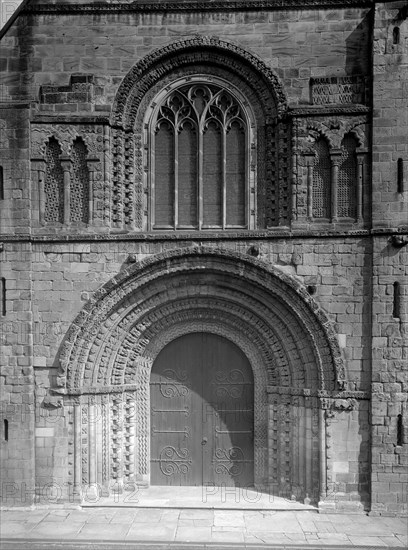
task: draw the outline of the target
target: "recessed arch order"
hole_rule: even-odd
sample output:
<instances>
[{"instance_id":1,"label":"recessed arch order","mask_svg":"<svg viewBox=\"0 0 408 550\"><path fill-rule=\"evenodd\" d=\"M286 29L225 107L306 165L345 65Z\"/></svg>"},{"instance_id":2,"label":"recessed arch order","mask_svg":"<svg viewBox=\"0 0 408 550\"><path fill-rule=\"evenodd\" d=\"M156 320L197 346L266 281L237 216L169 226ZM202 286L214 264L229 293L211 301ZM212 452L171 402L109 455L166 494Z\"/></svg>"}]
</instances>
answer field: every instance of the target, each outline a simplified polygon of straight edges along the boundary
<instances>
[{"instance_id":1,"label":"recessed arch order","mask_svg":"<svg viewBox=\"0 0 408 550\"><path fill-rule=\"evenodd\" d=\"M132 455L123 462L119 450L110 455L109 441L105 441L104 460L118 462L115 466L109 465L98 474L95 466L92 480L87 470L81 481L109 483L109 472L115 472L116 479L149 482L149 378L154 359L168 343L181 336L195 332L211 333L226 338L239 347L248 359L254 374L254 446L255 481L258 486L278 485L297 474L299 468L283 462L291 445L298 445L292 451L296 465L301 463L300 456L307 455L306 462L315 469L312 476L307 469L296 483L307 484L319 479L317 445L307 443L307 433L312 433L312 439L318 437L318 395L326 395L343 385L345 375L336 336L327 318L300 283L281 271L247 255L212 247L190 247L162 253L137 263L127 265L117 276L102 287L85 306L70 328L60 351L60 368L57 391L66 395L67 404L79 399L81 406L81 421L88 422L89 407L105 401L108 405L101 422L111 423L112 444ZM282 430L281 415L291 414L293 404L299 409L312 411L287 427L287 436L284 443L271 443L269 437L271 422ZM92 433L104 433L102 427L90 429L88 436ZM81 440L77 434L78 447L83 448L83 424ZM126 440L126 431L136 434ZM94 435L93 447L98 444L98 436ZM136 410L134 416L129 413L132 407ZM313 487L307 487L308 493L313 493Z\"/></svg>"}]
</instances>

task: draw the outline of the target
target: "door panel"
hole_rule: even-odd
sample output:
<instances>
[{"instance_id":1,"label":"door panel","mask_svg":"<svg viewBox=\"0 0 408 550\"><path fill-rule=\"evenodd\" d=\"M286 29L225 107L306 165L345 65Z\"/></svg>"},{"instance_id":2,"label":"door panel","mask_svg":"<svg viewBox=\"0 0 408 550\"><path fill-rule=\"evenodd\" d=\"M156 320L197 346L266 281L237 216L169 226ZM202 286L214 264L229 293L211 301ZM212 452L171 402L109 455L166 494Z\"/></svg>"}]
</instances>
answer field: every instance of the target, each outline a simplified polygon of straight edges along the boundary
<instances>
[{"instance_id":1,"label":"door panel","mask_svg":"<svg viewBox=\"0 0 408 550\"><path fill-rule=\"evenodd\" d=\"M158 485L200 485L207 483L244 486L253 484L253 381L252 370L246 357L237 347L227 339L209 333L194 333L178 338L166 346L158 356L153 366L151 380L151 483Z\"/></svg>"}]
</instances>

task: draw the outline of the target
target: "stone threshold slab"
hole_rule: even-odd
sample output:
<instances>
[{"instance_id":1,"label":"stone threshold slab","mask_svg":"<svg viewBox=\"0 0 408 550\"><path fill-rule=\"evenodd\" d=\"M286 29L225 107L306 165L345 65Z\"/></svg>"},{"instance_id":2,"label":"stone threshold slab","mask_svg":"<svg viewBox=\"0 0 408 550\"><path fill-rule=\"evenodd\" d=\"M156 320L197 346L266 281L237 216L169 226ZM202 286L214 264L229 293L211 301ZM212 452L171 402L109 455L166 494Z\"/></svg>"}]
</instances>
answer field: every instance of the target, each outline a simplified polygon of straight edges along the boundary
<instances>
[{"instance_id":1,"label":"stone threshold slab","mask_svg":"<svg viewBox=\"0 0 408 550\"><path fill-rule=\"evenodd\" d=\"M125 508L157 508L235 510L242 510L261 511L265 510L280 511L310 511L319 512L316 507L265 493L255 489L228 487L183 487L153 486L148 488L138 488L132 493L125 492L121 494L116 493L108 497L92 497L85 494L81 504L83 508L96 508L105 507L114 508L118 507Z\"/></svg>"}]
</instances>

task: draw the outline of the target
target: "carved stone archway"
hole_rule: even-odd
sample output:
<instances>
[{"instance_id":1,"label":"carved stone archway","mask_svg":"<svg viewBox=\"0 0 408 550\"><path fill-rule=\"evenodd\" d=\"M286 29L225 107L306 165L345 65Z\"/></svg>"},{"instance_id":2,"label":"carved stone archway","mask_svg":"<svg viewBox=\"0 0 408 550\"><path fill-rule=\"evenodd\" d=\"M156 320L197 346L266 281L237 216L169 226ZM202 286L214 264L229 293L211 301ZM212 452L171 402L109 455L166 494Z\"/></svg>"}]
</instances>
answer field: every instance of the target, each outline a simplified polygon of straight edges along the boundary
<instances>
[{"instance_id":1,"label":"carved stone archway","mask_svg":"<svg viewBox=\"0 0 408 550\"><path fill-rule=\"evenodd\" d=\"M230 339L246 354L253 369L255 384L255 484L279 494L284 490L303 498L307 492L317 500L324 487L324 451L319 443L324 438L324 424L321 420L320 399L344 384L345 373L335 335L327 318L300 283L277 269L244 255L207 247L176 250L161 254L122 270L116 277L95 293L71 326L60 351L60 370L57 391L65 395L65 403L74 418L71 430L73 471L70 482L77 488L91 486L126 488L149 483L149 389L150 371L155 357L166 344L179 336L193 332L210 332Z\"/></svg>"},{"instance_id":2,"label":"carved stone archway","mask_svg":"<svg viewBox=\"0 0 408 550\"><path fill-rule=\"evenodd\" d=\"M251 163L256 183L256 219L255 225L258 229L281 225L287 226L290 222L290 125L286 119L288 104L284 88L277 74L261 59L237 45L213 36L201 36L197 35L173 42L152 52L135 64L122 81L116 93L111 116L112 192L113 201L109 213L111 227L142 231L148 229L149 187L146 183L145 171L149 167L145 150L149 148L149 140L146 140L145 117L158 95L174 82L193 78L199 75L206 81L217 78L239 91L245 100L243 104L251 107L255 120L253 131L254 137L250 145L253 155Z\"/></svg>"}]
</instances>

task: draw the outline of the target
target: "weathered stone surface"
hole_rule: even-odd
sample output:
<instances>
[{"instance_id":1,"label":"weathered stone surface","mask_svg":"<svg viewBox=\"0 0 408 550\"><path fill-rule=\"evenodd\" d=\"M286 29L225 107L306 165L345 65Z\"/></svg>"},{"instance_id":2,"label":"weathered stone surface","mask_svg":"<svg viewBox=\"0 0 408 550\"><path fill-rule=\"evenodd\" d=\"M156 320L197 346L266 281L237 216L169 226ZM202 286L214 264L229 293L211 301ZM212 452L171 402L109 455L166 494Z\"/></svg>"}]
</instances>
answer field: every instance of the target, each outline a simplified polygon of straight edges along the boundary
<instances>
[{"instance_id":1,"label":"weathered stone surface","mask_svg":"<svg viewBox=\"0 0 408 550\"><path fill-rule=\"evenodd\" d=\"M33 2L3 36L0 67L5 72L0 89L0 224L2 296L1 327L2 457L2 505L29 505L38 500L77 500L107 490L108 470L117 472L116 483L148 483L149 374L154 356L167 341L200 325L242 343L259 380L255 461L263 483L284 498L311 498L324 512L371 510L372 515L407 514L407 426L408 356L407 338L408 214L408 92L407 15L403 0L359 7L335 0L327 0L331 8L270 7L190 6L117 8L113 2L86 8L80 0L68 4ZM252 107L251 159L247 168L254 186L246 196L252 222L247 229L154 232L152 225L151 144L153 131L149 120L161 93L180 78L193 79L198 71L205 82L227 82L242 103ZM316 164L322 139L328 152L318 180ZM142 404L133 423L134 391L141 392ZM289 445L301 438L314 443L308 451ZM348 141L354 162L341 169Z\"/></svg>"}]
</instances>

